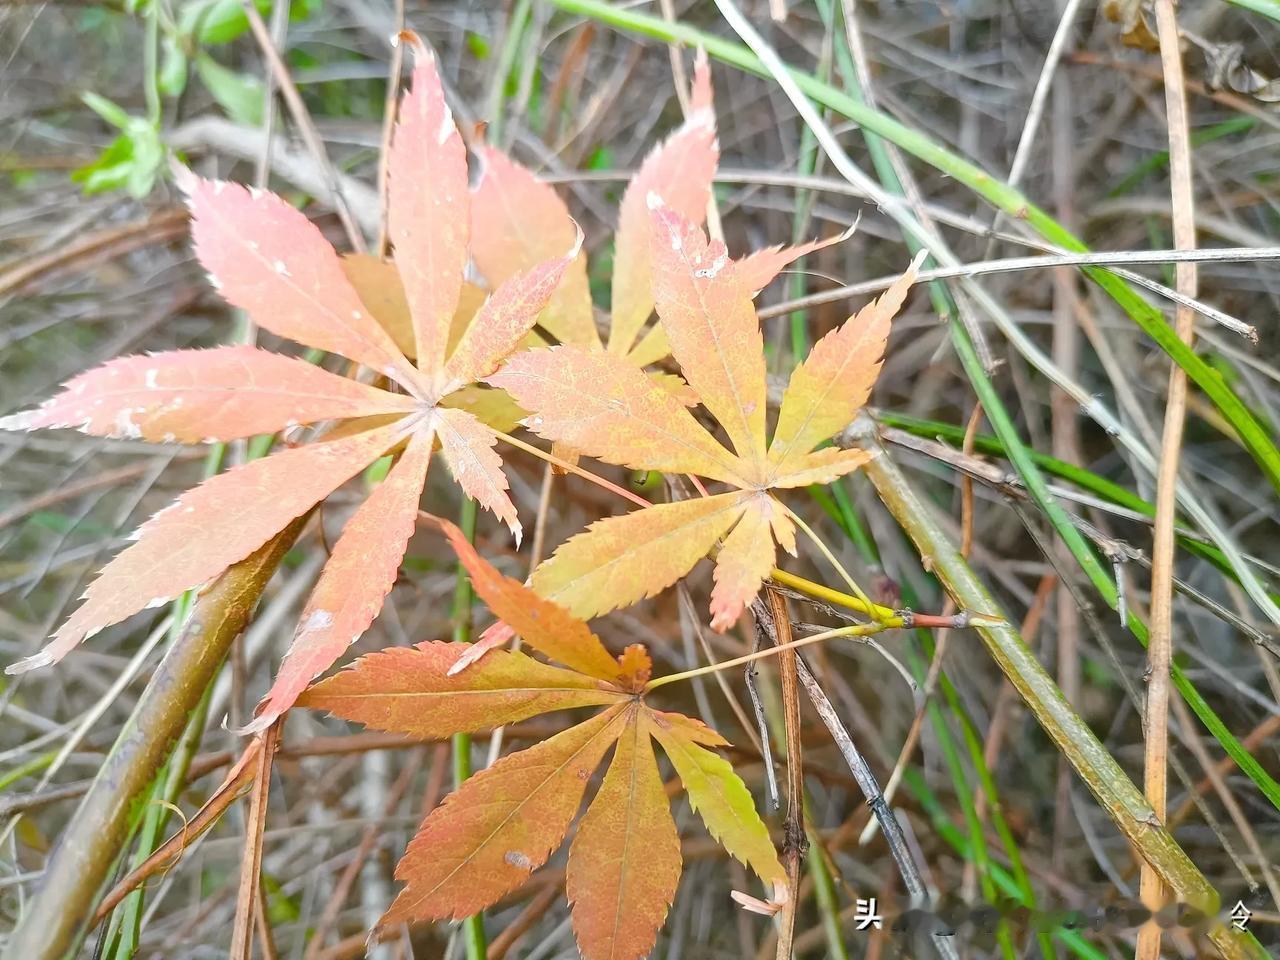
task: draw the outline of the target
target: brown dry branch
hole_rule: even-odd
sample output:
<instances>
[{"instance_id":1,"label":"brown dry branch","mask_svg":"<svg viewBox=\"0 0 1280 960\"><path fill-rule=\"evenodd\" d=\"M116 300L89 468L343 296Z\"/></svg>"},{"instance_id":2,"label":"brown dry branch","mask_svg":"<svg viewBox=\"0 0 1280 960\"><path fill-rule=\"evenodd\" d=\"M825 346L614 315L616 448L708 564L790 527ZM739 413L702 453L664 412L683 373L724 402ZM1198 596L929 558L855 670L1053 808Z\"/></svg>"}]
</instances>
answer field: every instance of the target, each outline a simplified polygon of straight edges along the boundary
<instances>
[{"instance_id":1,"label":"brown dry branch","mask_svg":"<svg viewBox=\"0 0 1280 960\"><path fill-rule=\"evenodd\" d=\"M787 895L777 918L778 939L776 953L777 960L788 960L792 957L797 907L800 899L801 872L808 845L805 829L803 751L801 736L800 693L796 651L789 647L777 656L777 666L781 690L786 756L785 814L781 860L787 875ZM764 603L757 600L751 607L759 628L766 629L776 647L792 642L791 620L786 598L776 590L766 587ZM767 622L771 628L764 627L762 621Z\"/></svg>"},{"instance_id":2,"label":"brown dry branch","mask_svg":"<svg viewBox=\"0 0 1280 960\"><path fill-rule=\"evenodd\" d=\"M1168 719L1173 653L1173 597L1178 477L1186 415L1188 385L1185 370L1174 364L1170 369L1156 489L1155 522L1152 558L1150 621L1145 728L1144 792L1156 819L1163 824L1167 816ZM1173 0L1155 0L1155 11L1164 83L1168 128L1174 240L1179 249L1193 249L1197 243L1186 98L1178 24ZM1164 907L1166 896L1160 876L1149 863L1144 863L1140 879L1143 902L1154 912ZM1148 923L1140 930L1135 960L1158 960L1163 931L1156 923ZM1177 291L1192 298L1197 294L1197 271L1194 264L1179 262L1176 267ZM1190 346L1194 339L1194 312L1179 304L1176 314L1177 337Z\"/></svg>"},{"instance_id":3,"label":"brown dry branch","mask_svg":"<svg viewBox=\"0 0 1280 960\"><path fill-rule=\"evenodd\" d=\"M36 256L25 256L15 262L0 264L0 297L21 293L36 283L43 281L151 246L175 241L187 234L188 216L185 207L177 206L160 209L139 220L119 226L108 227L70 243Z\"/></svg>"}]
</instances>

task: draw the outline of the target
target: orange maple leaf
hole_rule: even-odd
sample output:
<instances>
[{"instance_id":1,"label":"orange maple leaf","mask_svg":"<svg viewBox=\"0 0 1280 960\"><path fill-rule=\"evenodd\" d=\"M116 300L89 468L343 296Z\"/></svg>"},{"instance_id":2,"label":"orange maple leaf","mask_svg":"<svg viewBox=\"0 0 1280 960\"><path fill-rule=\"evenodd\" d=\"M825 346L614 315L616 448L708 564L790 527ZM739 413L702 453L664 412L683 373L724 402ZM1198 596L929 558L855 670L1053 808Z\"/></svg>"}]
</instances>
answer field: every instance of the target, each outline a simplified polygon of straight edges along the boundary
<instances>
[{"instance_id":1,"label":"orange maple leaf","mask_svg":"<svg viewBox=\"0 0 1280 960\"><path fill-rule=\"evenodd\" d=\"M685 380L730 441L727 448L678 401L616 355L565 345L518 354L486 382L506 390L530 415L526 424L539 435L610 463L635 469L698 475L730 486L730 492L656 506L598 522L568 541L532 573L533 588L586 619L649 597L674 583L720 542L711 601L712 625L722 631L736 621L774 565L777 544L794 554L796 533L792 514L773 491L834 480L866 462L866 452L818 447L850 423L865 401L879 371L890 324L914 279L914 266L882 296L822 339L794 372L785 393L771 443L766 436L766 374L762 335L752 302L760 276L768 271L768 253L731 261L723 243L708 240L699 227L651 195L654 292L658 316Z\"/></svg>"},{"instance_id":2,"label":"orange maple leaf","mask_svg":"<svg viewBox=\"0 0 1280 960\"><path fill-rule=\"evenodd\" d=\"M560 847L580 807L589 780L612 746L614 756L570 846L566 879L574 932L586 960L637 960L649 953L674 897L682 869L680 844L652 744L660 743L704 823L725 849L769 883L781 882L785 875L748 790L726 760L708 748L728 744L719 734L695 719L654 709L642 699L652 662L642 646L632 645L616 660L582 621L489 565L454 524L439 520L477 591L492 612L517 629L529 647L564 666L546 664L520 652L496 651L459 676L450 669L469 648L461 643L427 643L373 653L303 693L298 703L379 729L427 739L478 732L552 711L588 706L604 707L598 714L532 747L502 759L470 779L429 814L395 870L404 886L379 924L384 927L415 920L465 917L478 912L519 886Z\"/></svg>"},{"instance_id":3,"label":"orange maple leaf","mask_svg":"<svg viewBox=\"0 0 1280 960\"><path fill-rule=\"evenodd\" d=\"M695 64L688 116L682 126L649 153L626 187L620 206L611 275L611 309L607 346L602 342L593 316L585 252L574 261L539 323L559 341L626 357L641 368L666 357L671 351L662 325L647 326L654 307L647 198L652 193L660 194L670 208L691 221L701 224L706 214L719 157L709 64L701 50ZM482 274L493 283L503 281L546 257L549 251L562 249L576 227L564 202L549 184L496 148L482 144L477 151L483 164L472 202L473 257ZM743 264L757 293L789 263L837 239L791 247L771 247L752 254ZM694 400L677 378L657 373L654 378L680 396Z\"/></svg>"},{"instance_id":4,"label":"orange maple leaf","mask_svg":"<svg viewBox=\"0 0 1280 960\"><path fill-rule=\"evenodd\" d=\"M435 442L460 487L510 526L518 539L521 528L496 451L496 432L473 413L483 389L471 385L493 371L527 334L577 254L581 237L502 284L484 302L463 282L468 256L469 197L465 148L446 103L433 58L414 37L420 55L394 133L389 159L389 233L395 249L395 267L367 258L342 259L304 215L273 194L179 172L190 205L195 253L224 297L267 331L362 364L404 389L398 394L349 380L294 358L236 346L119 359L75 378L41 408L0 420L2 428L77 427L94 435L166 442L226 441L322 421L344 421L330 438L281 451L214 476L147 521L85 591L84 601L37 655L6 668L12 674L59 660L90 634L216 578L381 456L404 447L396 464L348 522L301 616L292 645L252 727L261 729L290 707L299 692L372 624L391 588L411 535Z\"/></svg>"}]
</instances>

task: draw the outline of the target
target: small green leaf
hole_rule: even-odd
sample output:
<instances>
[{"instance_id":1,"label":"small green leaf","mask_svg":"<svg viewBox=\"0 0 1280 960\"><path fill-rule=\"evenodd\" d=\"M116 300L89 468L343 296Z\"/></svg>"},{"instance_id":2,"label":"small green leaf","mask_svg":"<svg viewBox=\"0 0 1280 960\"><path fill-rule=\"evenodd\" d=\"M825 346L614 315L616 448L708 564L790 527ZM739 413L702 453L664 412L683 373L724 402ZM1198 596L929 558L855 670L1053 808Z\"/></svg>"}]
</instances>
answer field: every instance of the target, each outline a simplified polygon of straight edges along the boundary
<instances>
[{"instance_id":1,"label":"small green leaf","mask_svg":"<svg viewBox=\"0 0 1280 960\"><path fill-rule=\"evenodd\" d=\"M165 160L166 151L155 125L142 118L129 116L109 101L92 94L85 94L85 102L109 122L122 128L123 133L114 140L95 161L74 171L71 176L73 181L81 184L85 194L95 194L117 189L126 189L137 199L149 194Z\"/></svg>"},{"instance_id":2,"label":"small green leaf","mask_svg":"<svg viewBox=\"0 0 1280 960\"><path fill-rule=\"evenodd\" d=\"M382 482L386 477L392 464L394 458L389 455L380 458L372 463L365 471L364 478L366 485L370 487Z\"/></svg>"},{"instance_id":3,"label":"small green leaf","mask_svg":"<svg viewBox=\"0 0 1280 960\"><path fill-rule=\"evenodd\" d=\"M129 114L122 108L108 99L90 91L86 91L81 94L82 101L105 121L123 131L129 126L131 119Z\"/></svg>"},{"instance_id":4,"label":"small green leaf","mask_svg":"<svg viewBox=\"0 0 1280 960\"><path fill-rule=\"evenodd\" d=\"M177 37L167 36L162 42L162 58L161 65L157 78L157 89L166 96L175 97L181 95L187 83L189 67L189 61Z\"/></svg>"},{"instance_id":5,"label":"small green leaf","mask_svg":"<svg viewBox=\"0 0 1280 960\"><path fill-rule=\"evenodd\" d=\"M127 182L133 158L133 145L129 137L122 135L113 140L96 160L73 171L71 175L72 181L81 184L84 194L94 194L123 188Z\"/></svg>"},{"instance_id":6,"label":"small green leaf","mask_svg":"<svg viewBox=\"0 0 1280 960\"><path fill-rule=\"evenodd\" d=\"M203 0L185 5L179 17L178 30L183 36L192 37L201 45L218 45L231 42L247 31L248 21L240 0Z\"/></svg>"},{"instance_id":7,"label":"small green leaf","mask_svg":"<svg viewBox=\"0 0 1280 960\"><path fill-rule=\"evenodd\" d=\"M590 154L586 165L589 170L604 170L612 168L614 164L614 156L612 150L606 145L600 145Z\"/></svg>"},{"instance_id":8,"label":"small green leaf","mask_svg":"<svg viewBox=\"0 0 1280 960\"><path fill-rule=\"evenodd\" d=\"M132 196L141 199L150 193L165 161L166 151L156 128L146 121L138 120L130 126L128 133L133 141L134 159L126 187Z\"/></svg>"},{"instance_id":9,"label":"small green leaf","mask_svg":"<svg viewBox=\"0 0 1280 960\"><path fill-rule=\"evenodd\" d=\"M262 84L257 79L228 69L206 54L201 53L196 56L196 69L204 85L230 117L240 123L251 126L261 125L264 94Z\"/></svg>"},{"instance_id":10,"label":"small green leaf","mask_svg":"<svg viewBox=\"0 0 1280 960\"><path fill-rule=\"evenodd\" d=\"M295 922L301 918L301 912L295 899L289 897L280 883L273 875L265 871L261 875L262 884L268 907L267 912L269 921L274 925Z\"/></svg>"}]
</instances>

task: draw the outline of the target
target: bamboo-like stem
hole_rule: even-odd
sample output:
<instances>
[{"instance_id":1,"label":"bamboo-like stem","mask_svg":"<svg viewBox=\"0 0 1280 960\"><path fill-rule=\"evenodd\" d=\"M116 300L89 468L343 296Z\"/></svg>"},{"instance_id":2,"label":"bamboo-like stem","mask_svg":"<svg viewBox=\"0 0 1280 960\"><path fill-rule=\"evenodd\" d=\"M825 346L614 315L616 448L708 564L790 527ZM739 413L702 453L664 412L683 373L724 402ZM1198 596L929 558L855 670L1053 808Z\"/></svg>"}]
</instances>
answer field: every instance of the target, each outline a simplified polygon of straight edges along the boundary
<instances>
[{"instance_id":1,"label":"bamboo-like stem","mask_svg":"<svg viewBox=\"0 0 1280 960\"><path fill-rule=\"evenodd\" d=\"M216 824L235 801L254 784L259 752L264 742L259 738L253 738L225 776L222 783L189 820L185 821L182 830L171 836L102 896L94 918L94 924L112 913L125 897L137 892L150 877L172 868L195 841Z\"/></svg>"},{"instance_id":2,"label":"bamboo-like stem","mask_svg":"<svg viewBox=\"0 0 1280 960\"><path fill-rule=\"evenodd\" d=\"M301 517L249 557L232 567L201 595L184 630L169 649L120 734L50 858L36 893L5 947L4 960L60 960L72 944L85 921L94 914L93 904L125 844L135 800L148 788L225 657L234 638L241 632L274 570L305 524Z\"/></svg>"},{"instance_id":3,"label":"bamboo-like stem","mask_svg":"<svg viewBox=\"0 0 1280 960\"><path fill-rule=\"evenodd\" d=\"M1219 905L1217 892L1158 820L1142 794L1071 706L1010 622L974 624L987 649L1041 725L1124 835L1180 900L1213 917ZM997 603L958 551L936 515L933 505L920 496L880 443L869 419L864 416L841 439L879 454L864 468L884 504L910 538L951 597L960 605L996 610ZM1227 960L1259 960L1267 954L1250 934L1215 922L1208 935Z\"/></svg>"}]
</instances>

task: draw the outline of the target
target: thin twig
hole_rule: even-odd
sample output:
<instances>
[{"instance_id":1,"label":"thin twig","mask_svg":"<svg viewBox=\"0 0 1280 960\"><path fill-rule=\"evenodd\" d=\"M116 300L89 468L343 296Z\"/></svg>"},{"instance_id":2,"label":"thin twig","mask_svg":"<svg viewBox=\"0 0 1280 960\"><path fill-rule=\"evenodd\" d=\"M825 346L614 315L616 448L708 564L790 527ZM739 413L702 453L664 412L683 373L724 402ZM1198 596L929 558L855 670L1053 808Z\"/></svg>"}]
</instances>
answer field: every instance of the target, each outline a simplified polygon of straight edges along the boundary
<instances>
[{"instance_id":1,"label":"thin twig","mask_svg":"<svg viewBox=\"0 0 1280 960\"><path fill-rule=\"evenodd\" d=\"M1085 254L1066 253L996 259L918 271L917 282L922 282L1072 266L1110 266L1115 274L1144 287L1180 306L1188 307L1255 344L1259 340L1256 328L1195 298L1121 266L1126 265L1238 262L1269 262L1280 258L1280 246L1199 249L1186 251L1171 250L1096 252ZM757 312L763 320L797 310L883 291L900 278L896 274L832 288L762 308Z\"/></svg>"},{"instance_id":2,"label":"thin twig","mask_svg":"<svg viewBox=\"0 0 1280 960\"><path fill-rule=\"evenodd\" d=\"M387 205L389 201L388 182L388 170L391 144L397 115L404 53L404 44L397 39L393 42L385 100L377 181L377 189L379 200L379 227L374 249L374 256L385 257L389 246L388 217ZM395 24L393 37L398 38L405 27L405 0L395 0Z\"/></svg>"},{"instance_id":3,"label":"thin twig","mask_svg":"<svg viewBox=\"0 0 1280 960\"><path fill-rule=\"evenodd\" d=\"M1172 654L1173 587L1176 538L1176 488L1187 402L1187 377L1183 368L1175 364L1170 369L1159 469L1157 474L1151 584L1150 631L1145 719L1144 793L1157 821L1163 823L1167 814L1168 719ZM1155 9L1165 87L1175 246L1183 250L1196 247L1196 239L1189 133L1178 28L1173 0L1156 0ZM1143 902L1153 912L1163 907L1167 894L1161 877L1151 864L1143 864L1139 888ZM1157 960L1161 951L1162 930L1156 923L1147 923L1139 930L1135 960ZM1176 286L1180 293L1193 298L1197 291L1197 268L1190 262L1179 262L1176 268ZM1177 306L1176 331L1181 340L1190 346L1194 337L1194 314L1186 305Z\"/></svg>"},{"instance_id":4,"label":"thin twig","mask_svg":"<svg viewBox=\"0 0 1280 960\"><path fill-rule=\"evenodd\" d=\"M269 30L253 0L242 0L242 5L252 32L289 110L290 114L329 188L338 215L353 251L364 252L365 240L353 216L345 196L338 188L338 183L322 139L272 38Z\"/></svg>"},{"instance_id":5,"label":"thin twig","mask_svg":"<svg viewBox=\"0 0 1280 960\"><path fill-rule=\"evenodd\" d=\"M780 807L780 796L765 712L758 685L758 668L755 660L744 667L744 682L752 708L761 748L764 767L767 809L775 814ZM756 618L757 629L754 634L752 652L758 652L761 648L762 622L760 618ZM717 672L714 676L721 677L721 673Z\"/></svg>"},{"instance_id":6,"label":"thin twig","mask_svg":"<svg viewBox=\"0 0 1280 960\"><path fill-rule=\"evenodd\" d=\"M261 734L255 762L252 793L245 819L245 836L237 901L229 960L251 960L256 902L261 898L261 872L264 838L273 760L278 745L282 720L278 719Z\"/></svg>"},{"instance_id":7,"label":"thin twig","mask_svg":"<svg viewBox=\"0 0 1280 960\"><path fill-rule=\"evenodd\" d=\"M1048 50L1036 85L1011 166L1008 181L1011 186L1019 185L1026 170L1049 92L1064 48L1071 35L1081 0L1067 0Z\"/></svg>"},{"instance_id":8,"label":"thin twig","mask_svg":"<svg viewBox=\"0 0 1280 960\"><path fill-rule=\"evenodd\" d=\"M798 678L816 711L823 721L851 771L885 836L887 844L909 896L913 907L925 907L928 901L927 890L900 824L883 795L874 774L857 748L831 702L802 658L797 657ZM954 960L957 956L953 938L934 935L933 942L941 957Z\"/></svg>"},{"instance_id":9,"label":"thin twig","mask_svg":"<svg viewBox=\"0 0 1280 960\"><path fill-rule=\"evenodd\" d=\"M254 181L257 186L265 189L268 185L271 163L271 153L272 135L276 120L276 78L273 72L267 71L263 89L263 116L262 129L264 136L264 146L256 165ZM289 4L274 4L271 13L270 34L274 48L283 46L290 15Z\"/></svg>"},{"instance_id":10,"label":"thin twig","mask_svg":"<svg viewBox=\"0 0 1280 960\"><path fill-rule=\"evenodd\" d=\"M783 722L786 750L786 802L781 859L787 878L787 896L776 919L777 939L776 960L791 960L797 907L799 903L801 872L808 845L804 822L803 754L796 651L788 646L792 638L790 617L785 596L766 587L764 603L757 599L752 605L758 628L766 630L779 652L777 659L783 709Z\"/></svg>"}]
</instances>

